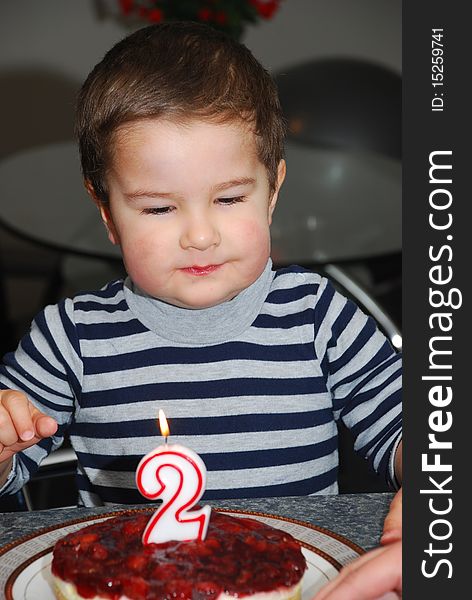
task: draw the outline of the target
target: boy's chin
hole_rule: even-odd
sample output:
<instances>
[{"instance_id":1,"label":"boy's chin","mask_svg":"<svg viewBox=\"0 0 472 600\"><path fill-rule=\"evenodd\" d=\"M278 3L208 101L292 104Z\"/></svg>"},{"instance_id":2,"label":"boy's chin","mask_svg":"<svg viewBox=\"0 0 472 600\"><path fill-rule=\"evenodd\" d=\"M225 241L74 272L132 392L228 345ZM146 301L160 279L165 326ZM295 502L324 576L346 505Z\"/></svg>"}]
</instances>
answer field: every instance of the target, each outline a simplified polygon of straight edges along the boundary
<instances>
[{"instance_id":1,"label":"boy's chin","mask_svg":"<svg viewBox=\"0 0 472 600\"><path fill-rule=\"evenodd\" d=\"M226 302L234 298L238 293L234 293L226 297L212 298L197 298L181 299L172 301L168 301L169 303L182 308L193 310L199 310L211 308L217 306Z\"/></svg>"},{"instance_id":2,"label":"boy's chin","mask_svg":"<svg viewBox=\"0 0 472 600\"><path fill-rule=\"evenodd\" d=\"M203 289L203 286L195 286L191 289L181 291L183 292L172 297L160 297L161 300L178 307L193 310L198 310L211 308L225 303L236 297L242 291L234 288L218 289L218 286L212 286L213 289Z\"/></svg>"}]
</instances>

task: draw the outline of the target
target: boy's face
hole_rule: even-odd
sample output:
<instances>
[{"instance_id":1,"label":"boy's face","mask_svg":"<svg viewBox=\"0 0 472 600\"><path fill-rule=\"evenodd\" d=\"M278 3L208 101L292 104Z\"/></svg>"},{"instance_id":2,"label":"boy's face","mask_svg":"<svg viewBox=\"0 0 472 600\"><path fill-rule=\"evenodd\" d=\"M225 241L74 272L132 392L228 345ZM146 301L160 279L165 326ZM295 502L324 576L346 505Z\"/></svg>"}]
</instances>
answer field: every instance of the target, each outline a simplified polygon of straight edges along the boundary
<instances>
[{"instance_id":1,"label":"boy's face","mask_svg":"<svg viewBox=\"0 0 472 600\"><path fill-rule=\"evenodd\" d=\"M257 157L254 137L242 122L219 124L197 121L182 125L156 119L133 123L116 134L113 163L107 177L110 201L108 207L100 207L112 242L120 245L128 274L141 289L152 296L181 307L192 308L210 307L231 299L257 279L266 265L270 252L270 237L269 228L279 189L285 174L284 161L279 166L279 179L276 192L270 197L266 168Z\"/></svg>"}]
</instances>

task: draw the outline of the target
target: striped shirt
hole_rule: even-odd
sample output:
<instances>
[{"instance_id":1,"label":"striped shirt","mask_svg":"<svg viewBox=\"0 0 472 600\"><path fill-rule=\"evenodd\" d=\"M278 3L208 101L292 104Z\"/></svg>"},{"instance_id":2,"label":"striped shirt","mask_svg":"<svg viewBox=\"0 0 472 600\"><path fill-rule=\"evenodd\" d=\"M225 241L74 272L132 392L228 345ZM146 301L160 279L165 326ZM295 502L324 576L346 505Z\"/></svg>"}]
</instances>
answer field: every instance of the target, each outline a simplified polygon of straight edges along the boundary
<instances>
[{"instance_id":1,"label":"striped shirt","mask_svg":"<svg viewBox=\"0 0 472 600\"><path fill-rule=\"evenodd\" d=\"M80 503L87 506L144 502L135 485L135 471L140 458L162 443L156 422L159 407L165 410L171 429L170 443L180 443L196 451L206 464L208 475L205 499L302 495L337 492L338 454L336 421L342 420L355 436L355 449L394 486L392 456L401 435L401 359L374 323L355 304L338 293L327 279L297 266L274 271L270 262L257 281L232 300L208 309L191 310L168 305L141 292L129 279L112 282L100 291L80 294L40 312L16 352L7 355L0 371L0 389L20 389L43 411L59 422L57 434L18 454L2 493L14 493L26 483L46 455L61 445L66 432L78 457L77 483Z\"/></svg>"}]
</instances>

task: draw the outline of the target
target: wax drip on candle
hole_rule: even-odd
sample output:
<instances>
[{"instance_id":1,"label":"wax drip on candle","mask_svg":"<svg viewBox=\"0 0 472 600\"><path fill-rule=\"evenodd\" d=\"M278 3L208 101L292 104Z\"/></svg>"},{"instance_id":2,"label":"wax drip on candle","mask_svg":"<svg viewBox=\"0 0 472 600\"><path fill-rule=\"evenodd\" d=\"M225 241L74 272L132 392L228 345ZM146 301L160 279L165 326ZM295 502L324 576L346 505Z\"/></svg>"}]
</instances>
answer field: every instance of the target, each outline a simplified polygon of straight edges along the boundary
<instances>
[{"instance_id":1,"label":"wax drip on candle","mask_svg":"<svg viewBox=\"0 0 472 600\"><path fill-rule=\"evenodd\" d=\"M142 495L152 500L162 499L163 503L151 518L143 534L143 544L161 543L173 540L188 541L195 539L204 540L207 532L211 509L208 505L194 511L190 510L198 501L205 491L206 479L206 467L200 456L185 446L166 443L170 432L164 412L159 409L159 422L161 433L165 439L165 444L158 447L149 453L140 461L136 473L137 486Z\"/></svg>"}]
</instances>

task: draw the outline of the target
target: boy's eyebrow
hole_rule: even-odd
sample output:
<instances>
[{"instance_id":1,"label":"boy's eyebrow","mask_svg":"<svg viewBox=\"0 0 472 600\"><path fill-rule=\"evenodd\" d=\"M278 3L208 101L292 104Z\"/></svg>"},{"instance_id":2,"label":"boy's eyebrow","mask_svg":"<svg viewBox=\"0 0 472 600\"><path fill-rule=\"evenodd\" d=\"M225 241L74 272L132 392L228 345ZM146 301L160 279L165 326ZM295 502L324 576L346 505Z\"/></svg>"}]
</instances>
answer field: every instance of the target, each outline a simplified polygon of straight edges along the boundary
<instances>
[{"instance_id":1,"label":"boy's eyebrow","mask_svg":"<svg viewBox=\"0 0 472 600\"><path fill-rule=\"evenodd\" d=\"M164 192L140 190L124 194L131 201L143 198L170 198L181 197L177 194ZM217 184L212 188L214 192L220 192L230 188L245 185L254 185L257 179L250 177L242 177L240 178Z\"/></svg>"},{"instance_id":2,"label":"boy's eyebrow","mask_svg":"<svg viewBox=\"0 0 472 600\"><path fill-rule=\"evenodd\" d=\"M176 195L172 193L161 192L141 190L136 191L127 193L124 194L128 200L132 201L137 200L141 198L174 198Z\"/></svg>"},{"instance_id":3,"label":"boy's eyebrow","mask_svg":"<svg viewBox=\"0 0 472 600\"><path fill-rule=\"evenodd\" d=\"M252 185L256 182L255 178L249 177L243 177L241 178L235 179L227 182L223 182L214 186L213 190L217 192L223 191L230 188L235 187L242 185Z\"/></svg>"}]
</instances>

